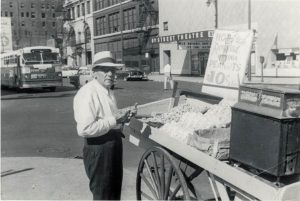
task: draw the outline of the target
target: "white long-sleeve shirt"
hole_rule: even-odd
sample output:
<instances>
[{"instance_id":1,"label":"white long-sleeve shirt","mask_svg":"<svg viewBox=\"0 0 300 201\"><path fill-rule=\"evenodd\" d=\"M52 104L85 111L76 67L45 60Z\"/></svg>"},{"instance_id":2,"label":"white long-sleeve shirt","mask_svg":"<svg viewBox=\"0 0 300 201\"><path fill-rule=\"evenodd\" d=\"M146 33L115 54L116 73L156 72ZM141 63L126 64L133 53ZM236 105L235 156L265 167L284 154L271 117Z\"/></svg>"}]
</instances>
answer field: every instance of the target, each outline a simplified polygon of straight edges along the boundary
<instances>
[{"instance_id":1,"label":"white long-sleeve shirt","mask_svg":"<svg viewBox=\"0 0 300 201\"><path fill-rule=\"evenodd\" d=\"M170 64L166 64L164 67L164 75L170 77L171 73L171 68Z\"/></svg>"},{"instance_id":2,"label":"white long-sleeve shirt","mask_svg":"<svg viewBox=\"0 0 300 201\"><path fill-rule=\"evenodd\" d=\"M92 80L81 88L77 93L74 99L73 107L74 111L74 117L77 124L77 131L79 136L86 137L95 137L100 136L105 134L112 129L117 128L117 125L115 116L118 110L115 98L113 93L111 90L107 89L97 82L97 80Z\"/></svg>"}]
</instances>

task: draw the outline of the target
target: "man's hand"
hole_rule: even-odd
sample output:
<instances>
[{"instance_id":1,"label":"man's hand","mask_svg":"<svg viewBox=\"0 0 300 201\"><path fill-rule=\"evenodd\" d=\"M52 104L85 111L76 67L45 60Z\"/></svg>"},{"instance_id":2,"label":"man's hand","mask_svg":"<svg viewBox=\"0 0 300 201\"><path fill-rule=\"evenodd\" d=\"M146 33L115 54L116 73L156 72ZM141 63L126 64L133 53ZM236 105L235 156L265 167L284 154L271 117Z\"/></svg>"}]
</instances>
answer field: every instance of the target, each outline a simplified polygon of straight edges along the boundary
<instances>
[{"instance_id":1,"label":"man's hand","mask_svg":"<svg viewBox=\"0 0 300 201\"><path fill-rule=\"evenodd\" d=\"M126 111L125 113L121 114L117 114L116 119L117 124L122 124L128 122L130 120L130 116L131 112L130 110Z\"/></svg>"},{"instance_id":2,"label":"man's hand","mask_svg":"<svg viewBox=\"0 0 300 201\"><path fill-rule=\"evenodd\" d=\"M137 105L139 104L135 103L135 105L127 108L126 109L122 109L118 111L120 112L116 115L116 118L117 124L121 124L131 121L129 120L137 114Z\"/></svg>"},{"instance_id":3,"label":"man's hand","mask_svg":"<svg viewBox=\"0 0 300 201\"><path fill-rule=\"evenodd\" d=\"M136 104L132 107L131 106L130 112L129 118L130 116L130 118L136 115L137 113L137 109L138 103L134 103Z\"/></svg>"}]
</instances>

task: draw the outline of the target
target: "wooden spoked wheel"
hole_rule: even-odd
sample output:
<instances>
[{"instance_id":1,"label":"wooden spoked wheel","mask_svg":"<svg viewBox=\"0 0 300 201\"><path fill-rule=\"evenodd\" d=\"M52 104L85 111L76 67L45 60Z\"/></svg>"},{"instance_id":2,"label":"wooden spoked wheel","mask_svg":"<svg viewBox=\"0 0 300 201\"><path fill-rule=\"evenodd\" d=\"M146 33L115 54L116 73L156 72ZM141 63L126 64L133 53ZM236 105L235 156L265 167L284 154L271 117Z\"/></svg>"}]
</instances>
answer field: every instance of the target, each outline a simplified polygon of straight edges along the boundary
<instances>
[{"instance_id":1,"label":"wooden spoked wheel","mask_svg":"<svg viewBox=\"0 0 300 201\"><path fill-rule=\"evenodd\" d=\"M159 147L152 147L144 153L140 161L137 174L136 190L137 200L190 200L190 197L187 185L184 177L180 169L170 153L164 149Z\"/></svg>"}]
</instances>

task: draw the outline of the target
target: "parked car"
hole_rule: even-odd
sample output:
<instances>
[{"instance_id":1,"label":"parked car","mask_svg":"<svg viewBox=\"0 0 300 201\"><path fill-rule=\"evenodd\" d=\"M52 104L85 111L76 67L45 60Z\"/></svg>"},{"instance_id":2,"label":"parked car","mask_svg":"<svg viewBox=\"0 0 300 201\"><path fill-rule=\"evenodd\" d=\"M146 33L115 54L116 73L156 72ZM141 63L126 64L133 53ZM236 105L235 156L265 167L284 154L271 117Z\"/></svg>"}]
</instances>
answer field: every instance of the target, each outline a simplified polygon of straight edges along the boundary
<instances>
[{"instance_id":1,"label":"parked car","mask_svg":"<svg viewBox=\"0 0 300 201\"><path fill-rule=\"evenodd\" d=\"M82 86L93 79L92 74L91 66L82 66L84 67L80 67L77 72L76 75L70 76L69 75L70 84L74 85L76 89L80 88Z\"/></svg>"},{"instance_id":2,"label":"parked car","mask_svg":"<svg viewBox=\"0 0 300 201\"><path fill-rule=\"evenodd\" d=\"M126 77L125 75L124 80L129 81L137 81L137 80L141 81L148 80L148 77L145 72L143 72L139 70L130 70L126 71Z\"/></svg>"},{"instance_id":3,"label":"parked car","mask_svg":"<svg viewBox=\"0 0 300 201\"><path fill-rule=\"evenodd\" d=\"M78 69L70 67L71 66L63 66L62 69L62 77L66 78L70 76L76 75L78 71Z\"/></svg>"},{"instance_id":4,"label":"parked car","mask_svg":"<svg viewBox=\"0 0 300 201\"><path fill-rule=\"evenodd\" d=\"M92 66L84 66L79 68L77 74L69 77L70 83L70 84L74 85L76 89L78 89L93 79L93 77ZM114 90L115 84L110 88Z\"/></svg>"}]
</instances>

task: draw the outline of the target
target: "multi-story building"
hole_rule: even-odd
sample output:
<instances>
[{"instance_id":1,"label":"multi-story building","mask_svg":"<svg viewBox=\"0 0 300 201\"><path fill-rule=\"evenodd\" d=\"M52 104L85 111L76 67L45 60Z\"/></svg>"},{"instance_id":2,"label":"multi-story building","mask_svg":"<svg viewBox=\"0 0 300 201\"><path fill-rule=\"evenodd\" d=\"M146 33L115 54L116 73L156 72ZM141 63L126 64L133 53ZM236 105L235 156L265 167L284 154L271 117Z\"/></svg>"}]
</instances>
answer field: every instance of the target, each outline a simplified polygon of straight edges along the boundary
<instances>
[{"instance_id":1,"label":"multi-story building","mask_svg":"<svg viewBox=\"0 0 300 201\"><path fill-rule=\"evenodd\" d=\"M73 34L73 40L77 42L68 45L68 51L69 58L74 58L77 65L81 65L86 64L84 60L86 56L80 56L80 52L84 55L85 49L78 41L82 40L84 29L83 30L84 21L87 22L90 29L91 40L86 42L90 43L90 45L83 43L89 47L90 47L91 55L104 50L110 50L113 54L117 62L123 63L128 67L137 67L147 71L158 71L159 67L159 59L158 44L152 44L150 40L158 35L158 4L157 0L128 0L124 1L118 0L98 0L90 1L68 0L65 2L64 9L68 12L72 19L71 21L67 22L66 28L69 30L70 39ZM85 8L86 15L82 15L83 6L88 7L89 4L91 13L88 14ZM76 49L83 49L83 51L79 51L76 52ZM81 57L84 59L79 59Z\"/></svg>"},{"instance_id":2,"label":"multi-story building","mask_svg":"<svg viewBox=\"0 0 300 201\"><path fill-rule=\"evenodd\" d=\"M204 1L194 0L185 1L181 0L163 0L159 2L159 37L153 40L153 43L160 43L160 72L163 72L163 66L170 60L174 74L200 75L204 76L214 29L220 29L245 30L250 29L255 30L255 39L254 52L251 57L251 73L260 76L262 71L259 57L264 56L265 60L263 72L265 76L296 76L300 77L300 22L298 18L300 7L300 1L290 0L270 0L266 1L246 0L202 0ZM187 48L186 44L197 44L192 48Z\"/></svg>"},{"instance_id":3,"label":"multi-story building","mask_svg":"<svg viewBox=\"0 0 300 201\"><path fill-rule=\"evenodd\" d=\"M61 21L57 19L61 14L56 10L62 6L62 0L1 0L1 17L11 17L12 32L13 44L13 49L16 49L28 46L43 45L47 45L47 41L50 39L57 39L61 31L62 25Z\"/></svg>"}]
</instances>

